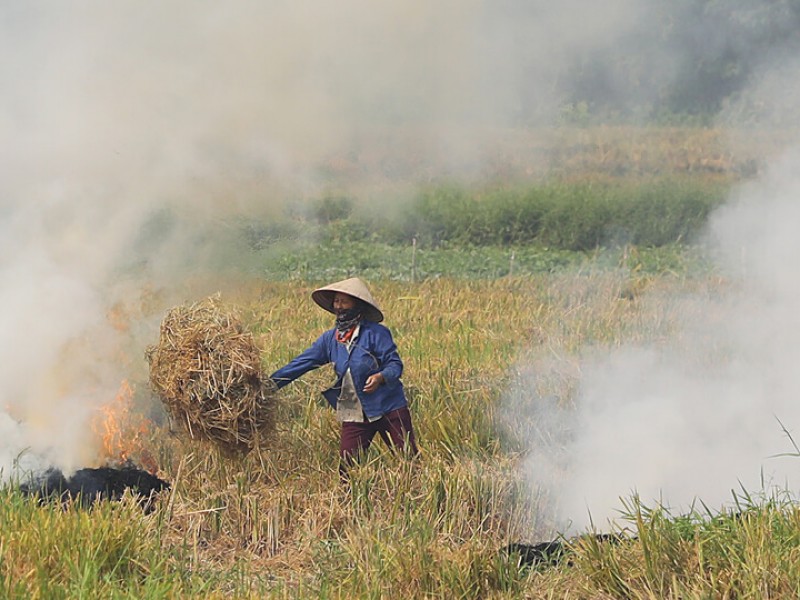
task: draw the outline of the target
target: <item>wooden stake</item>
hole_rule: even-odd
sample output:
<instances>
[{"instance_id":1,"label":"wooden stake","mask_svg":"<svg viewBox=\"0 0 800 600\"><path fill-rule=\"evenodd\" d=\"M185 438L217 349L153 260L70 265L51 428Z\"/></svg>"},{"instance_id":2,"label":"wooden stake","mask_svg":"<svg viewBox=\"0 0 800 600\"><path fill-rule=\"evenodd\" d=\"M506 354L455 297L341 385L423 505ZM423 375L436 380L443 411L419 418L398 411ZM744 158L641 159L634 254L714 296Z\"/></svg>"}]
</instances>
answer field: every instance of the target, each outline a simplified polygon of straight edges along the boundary
<instances>
[{"instance_id":1,"label":"wooden stake","mask_svg":"<svg viewBox=\"0 0 800 600\"><path fill-rule=\"evenodd\" d=\"M416 256L417 238L413 236L412 241L412 252L411 275L411 279L412 283L416 283Z\"/></svg>"}]
</instances>

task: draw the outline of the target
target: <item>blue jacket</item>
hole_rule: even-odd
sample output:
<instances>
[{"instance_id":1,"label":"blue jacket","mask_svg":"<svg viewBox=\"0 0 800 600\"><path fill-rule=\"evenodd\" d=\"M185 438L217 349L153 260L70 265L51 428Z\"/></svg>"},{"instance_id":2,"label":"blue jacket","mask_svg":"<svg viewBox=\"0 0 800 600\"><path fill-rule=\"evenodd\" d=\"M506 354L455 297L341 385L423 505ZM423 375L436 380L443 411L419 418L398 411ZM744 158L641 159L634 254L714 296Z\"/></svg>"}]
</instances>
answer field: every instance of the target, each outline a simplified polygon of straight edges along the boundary
<instances>
[{"instance_id":1,"label":"blue jacket","mask_svg":"<svg viewBox=\"0 0 800 600\"><path fill-rule=\"evenodd\" d=\"M361 321L358 337L349 354L345 345L335 340L336 328L325 332L306 350L281 369L270 375L280 389L309 371L329 363L333 363L337 379L334 385L321 393L335 409L341 389L343 376L349 367L362 408L367 417L378 417L408 405L400 379L403 369L403 365L389 329L382 325L371 321ZM369 395L363 392L367 377L381 372L386 382Z\"/></svg>"}]
</instances>

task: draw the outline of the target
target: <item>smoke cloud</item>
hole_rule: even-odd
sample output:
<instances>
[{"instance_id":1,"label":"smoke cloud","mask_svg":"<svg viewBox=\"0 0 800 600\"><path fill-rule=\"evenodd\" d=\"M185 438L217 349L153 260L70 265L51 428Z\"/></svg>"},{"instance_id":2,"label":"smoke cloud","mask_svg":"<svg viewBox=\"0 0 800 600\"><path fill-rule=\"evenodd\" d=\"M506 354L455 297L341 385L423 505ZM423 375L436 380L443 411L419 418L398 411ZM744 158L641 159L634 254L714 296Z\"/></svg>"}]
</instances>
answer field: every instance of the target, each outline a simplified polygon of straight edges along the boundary
<instances>
[{"instance_id":1,"label":"smoke cloud","mask_svg":"<svg viewBox=\"0 0 800 600\"><path fill-rule=\"evenodd\" d=\"M550 125L558 118L569 87L561 85L578 59L612 53L645 57L660 3L648 0L529 2L521 0L372 3L364 0L233 1L219 4L181 0L164 3L79 1L71 2L9 0L0 4L0 324L2 334L0 422L4 432L0 464L5 478L21 459L69 469L85 465L95 452L86 429L93 415L118 392L120 381L141 365L141 350L154 336L157 317L150 291L168 289L160 307L180 298L184 281L237 268L242 256L235 224L240 217L269 219L288 202L315 196L329 189L398 181L409 186L439 175L478 177L491 157L489 139L519 125ZM637 96L636 103L651 104L659 95L659 85L630 87L646 73L663 86L681 70L686 42L647 62L632 62L631 73L611 72L591 92L614 98Z\"/></svg>"},{"instance_id":2,"label":"smoke cloud","mask_svg":"<svg viewBox=\"0 0 800 600\"><path fill-rule=\"evenodd\" d=\"M571 2L556 10L548 3L462 1L370 3L364 0L200 3L183 0L155 5L131 1L28 2L13 0L0 5L0 319L4 349L0 358L4 441L0 467L7 478L16 464L48 463L66 470L85 465L95 451L88 424L98 407L110 401L133 369L141 369L143 345L153 338L157 311L143 309L148 291L166 288L179 301L181 284L193 277L237 268L237 218L270 218L287 202L320 194L330 186L354 186L388 177L411 183L436 168L466 176L479 169L486 157L480 133L516 125L525 110L552 117L557 111L552 89L541 79L553 75L573 46L587 48L608 39L609 32L633 24L633 0L615 0L599 10L591 3ZM579 27L567 17L579 5L596 13Z\"/></svg>"},{"instance_id":3,"label":"smoke cloud","mask_svg":"<svg viewBox=\"0 0 800 600\"><path fill-rule=\"evenodd\" d=\"M624 525L624 504L636 495L647 506L662 505L679 514L704 505L716 511L746 494L796 493L800 409L797 400L800 389L796 366L800 357L800 317L796 308L800 284L791 267L800 253L800 241L795 230L800 218L800 146L796 146L771 163L756 180L737 186L727 203L712 215L704 242L725 284L681 297L645 296L643 305L656 306L670 323L668 338L652 343L623 344L620 348L587 348L576 364L536 363L522 366L522 385L508 393L508 406L527 415L529 449L522 471L539 495L547 496L538 528L570 532ZM798 60L786 62L785 57L775 66L768 65L720 116L725 122L767 129L780 125L784 131L798 132L797 93ZM557 398L538 395L543 380L562 377L565 369L576 384L574 408Z\"/></svg>"}]
</instances>

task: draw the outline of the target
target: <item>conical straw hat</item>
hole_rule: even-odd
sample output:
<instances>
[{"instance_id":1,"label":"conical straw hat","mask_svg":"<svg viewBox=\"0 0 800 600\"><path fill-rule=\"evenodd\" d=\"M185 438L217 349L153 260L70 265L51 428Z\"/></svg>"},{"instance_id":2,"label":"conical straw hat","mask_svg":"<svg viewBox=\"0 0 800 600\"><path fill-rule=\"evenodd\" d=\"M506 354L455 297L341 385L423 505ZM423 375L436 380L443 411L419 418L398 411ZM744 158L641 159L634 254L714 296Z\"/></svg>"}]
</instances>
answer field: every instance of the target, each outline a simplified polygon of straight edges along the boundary
<instances>
[{"instance_id":1,"label":"conical straw hat","mask_svg":"<svg viewBox=\"0 0 800 600\"><path fill-rule=\"evenodd\" d=\"M333 300L336 293L341 292L356 298L362 301L367 305L363 315L364 319L376 322L381 322L384 318L383 314L377 305L366 285L361 279L354 277L319 288L312 292L312 299L321 307L329 312L334 313L333 306Z\"/></svg>"}]
</instances>

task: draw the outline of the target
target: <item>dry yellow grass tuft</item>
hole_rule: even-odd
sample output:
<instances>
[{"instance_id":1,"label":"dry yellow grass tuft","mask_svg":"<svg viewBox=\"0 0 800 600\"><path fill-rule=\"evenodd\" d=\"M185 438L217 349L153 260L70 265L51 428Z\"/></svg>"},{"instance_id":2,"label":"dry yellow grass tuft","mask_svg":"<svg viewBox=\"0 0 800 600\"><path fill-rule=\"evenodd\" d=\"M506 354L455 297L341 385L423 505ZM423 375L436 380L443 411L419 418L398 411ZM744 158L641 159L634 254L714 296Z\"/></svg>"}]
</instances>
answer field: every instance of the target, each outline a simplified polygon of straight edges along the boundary
<instances>
[{"instance_id":1,"label":"dry yellow grass tuft","mask_svg":"<svg viewBox=\"0 0 800 600\"><path fill-rule=\"evenodd\" d=\"M271 425L271 407L275 384L262 375L260 349L235 312L223 309L218 296L212 296L200 302L171 309L161 324L159 344L149 347L146 354L150 367L150 383L172 418L182 424L191 437L212 441L226 452L247 452L256 447Z\"/></svg>"}]
</instances>

